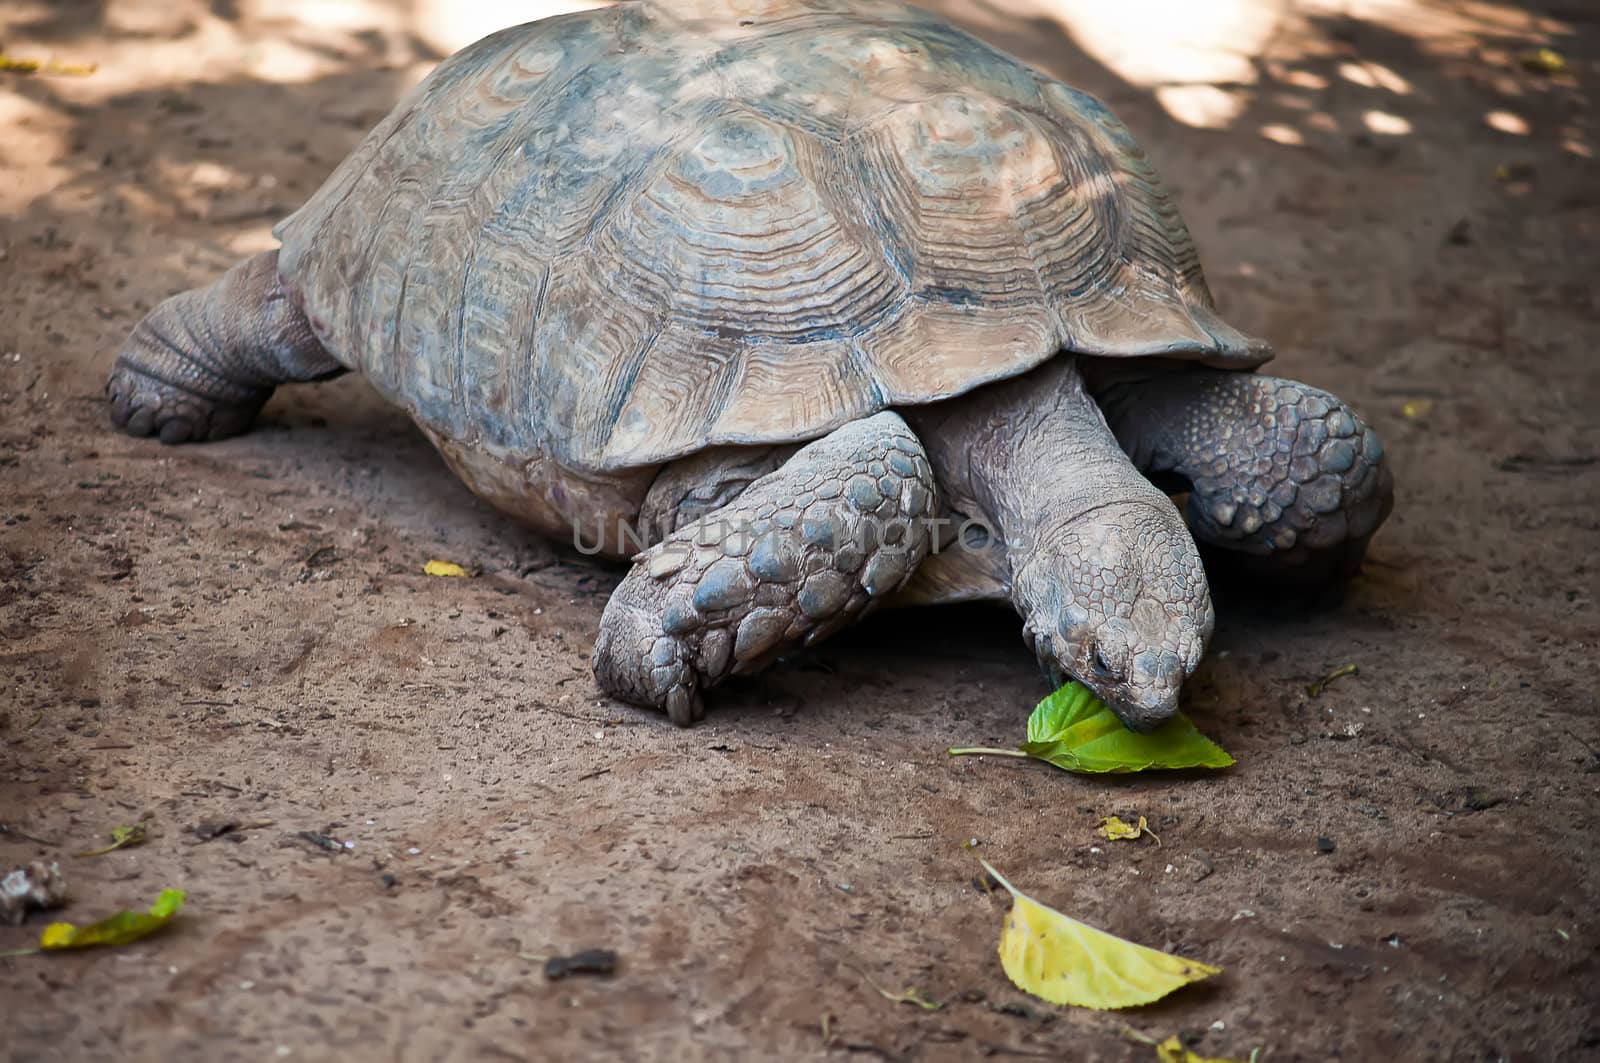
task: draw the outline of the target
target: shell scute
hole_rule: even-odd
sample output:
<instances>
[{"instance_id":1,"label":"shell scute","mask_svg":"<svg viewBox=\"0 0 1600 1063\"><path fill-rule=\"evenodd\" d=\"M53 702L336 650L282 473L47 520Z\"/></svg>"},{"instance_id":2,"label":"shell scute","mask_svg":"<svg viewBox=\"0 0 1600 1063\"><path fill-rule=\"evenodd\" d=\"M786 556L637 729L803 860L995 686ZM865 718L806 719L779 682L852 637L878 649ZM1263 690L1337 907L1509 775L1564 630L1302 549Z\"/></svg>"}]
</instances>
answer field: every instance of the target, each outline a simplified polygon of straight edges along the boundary
<instances>
[{"instance_id":1,"label":"shell scute","mask_svg":"<svg viewBox=\"0 0 1600 1063\"><path fill-rule=\"evenodd\" d=\"M542 458L584 474L641 468L714 444L799 442L890 405L933 402L1027 370L1063 349L1108 356L1170 355L1241 368L1261 363L1270 352L1219 319L1176 206L1125 127L1100 104L921 11L885 0L702 0L681 4L626 4L507 29L449 58L398 105L302 209L279 225L281 268L328 348L437 436Z\"/></svg>"}]
</instances>

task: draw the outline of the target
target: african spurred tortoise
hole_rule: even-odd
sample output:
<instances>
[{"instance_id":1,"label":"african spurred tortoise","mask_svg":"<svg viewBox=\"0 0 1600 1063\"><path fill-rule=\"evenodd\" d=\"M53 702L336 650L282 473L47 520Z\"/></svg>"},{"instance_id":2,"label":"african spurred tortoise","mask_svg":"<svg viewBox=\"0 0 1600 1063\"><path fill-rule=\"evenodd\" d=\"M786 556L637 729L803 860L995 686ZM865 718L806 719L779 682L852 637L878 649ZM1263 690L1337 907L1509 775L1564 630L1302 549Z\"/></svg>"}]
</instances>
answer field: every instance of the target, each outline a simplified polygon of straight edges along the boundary
<instances>
[{"instance_id":1,"label":"african spurred tortoise","mask_svg":"<svg viewBox=\"0 0 1600 1063\"><path fill-rule=\"evenodd\" d=\"M277 385L362 370L385 397L407 410L456 473L480 496L541 532L635 562L606 606L593 659L603 689L687 724L702 713L702 690L828 636L879 604L1009 599L1042 663L1087 683L1135 728L1168 718L1213 629L1213 605L1195 541L1250 556L1268 572L1322 563L1348 573L1391 506L1391 480L1377 436L1333 395L1254 372L1271 352L1218 317L1185 223L1128 130L1100 104L926 13L889 0L683 0L624 4L504 30L450 57L398 105L301 209L275 229L281 248L242 261L211 286L165 300L129 336L107 385L116 425L173 444L243 432ZM1162 488L1188 490L1187 525Z\"/></svg>"}]
</instances>

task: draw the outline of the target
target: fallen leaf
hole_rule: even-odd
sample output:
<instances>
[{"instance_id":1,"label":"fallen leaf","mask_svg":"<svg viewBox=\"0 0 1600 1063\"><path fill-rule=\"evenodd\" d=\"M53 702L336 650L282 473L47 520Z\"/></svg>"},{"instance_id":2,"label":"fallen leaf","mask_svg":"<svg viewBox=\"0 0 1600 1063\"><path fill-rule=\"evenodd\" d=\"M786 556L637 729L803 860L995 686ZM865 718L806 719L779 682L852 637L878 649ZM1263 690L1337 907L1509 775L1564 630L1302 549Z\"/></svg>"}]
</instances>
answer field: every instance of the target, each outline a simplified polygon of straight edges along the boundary
<instances>
[{"instance_id":1,"label":"fallen leaf","mask_svg":"<svg viewBox=\"0 0 1600 1063\"><path fill-rule=\"evenodd\" d=\"M1351 663L1336 669L1320 679L1307 686L1306 691L1310 698L1319 698L1329 684L1344 676L1358 674L1359 670L1358 665Z\"/></svg>"},{"instance_id":2,"label":"fallen leaf","mask_svg":"<svg viewBox=\"0 0 1600 1063\"><path fill-rule=\"evenodd\" d=\"M134 847L142 844L146 841L145 826L140 823L129 826L116 827L111 830L112 844L105 847L77 853L76 856L82 858L100 856L120 849Z\"/></svg>"},{"instance_id":3,"label":"fallen leaf","mask_svg":"<svg viewBox=\"0 0 1600 1063\"><path fill-rule=\"evenodd\" d=\"M1408 419L1416 420L1424 418L1430 413L1434 405L1433 401L1425 399L1409 400L1402 404L1401 409L1402 415Z\"/></svg>"},{"instance_id":4,"label":"fallen leaf","mask_svg":"<svg viewBox=\"0 0 1600 1063\"><path fill-rule=\"evenodd\" d=\"M985 861L981 861L991 876L1011 894L1014 902L1003 923L999 946L1002 965L1011 981L1020 989L1049 1002L1105 1010L1141 1005L1156 1001L1183 986L1221 973L1221 969L1126 941L1065 916L1020 892Z\"/></svg>"},{"instance_id":5,"label":"fallen leaf","mask_svg":"<svg viewBox=\"0 0 1600 1063\"><path fill-rule=\"evenodd\" d=\"M456 563L434 559L426 563L423 570L426 575L437 577L456 578L468 577L469 571Z\"/></svg>"},{"instance_id":6,"label":"fallen leaf","mask_svg":"<svg viewBox=\"0 0 1600 1063\"><path fill-rule=\"evenodd\" d=\"M979 747L948 749L950 755L982 754L1033 757L1074 773L1126 773L1151 769L1220 768L1234 764L1233 758L1199 732L1181 712L1151 733L1138 733L1127 729L1116 715L1086 687L1072 680L1039 703L1028 721L1027 740L1014 750Z\"/></svg>"},{"instance_id":7,"label":"fallen leaf","mask_svg":"<svg viewBox=\"0 0 1600 1063\"><path fill-rule=\"evenodd\" d=\"M1494 179L1499 182L1523 181L1531 178L1535 175L1536 171L1533 165L1525 161L1515 161L1495 166L1493 173Z\"/></svg>"},{"instance_id":8,"label":"fallen leaf","mask_svg":"<svg viewBox=\"0 0 1600 1063\"><path fill-rule=\"evenodd\" d=\"M1245 1063L1241 1060L1219 1057L1202 1057L1184 1046L1178 1035L1174 1034L1155 1046L1157 1059L1161 1063Z\"/></svg>"},{"instance_id":9,"label":"fallen leaf","mask_svg":"<svg viewBox=\"0 0 1600 1063\"><path fill-rule=\"evenodd\" d=\"M1220 768L1234 764L1233 758L1201 734L1181 712L1153 732L1142 734L1129 730L1113 712L1085 686L1072 681L1039 703L1028 721L1028 740L1018 747L1023 753L1073 772L1111 773L1198 767Z\"/></svg>"},{"instance_id":10,"label":"fallen leaf","mask_svg":"<svg viewBox=\"0 0 1600 1063\"><path fill-rule=\"evenodd\" d=\"M883 988L863 971L852 967L867 983L875 991L885 999L891 1002L915 1005L925 1010L936 1011L944 1008L944 1003L933 998L922 989L913 987L897 994Z\"/></svg>"},{"instance_id":11,"label":"fallen leaf","mask_svg":"<svg viewBox=\"0 0 1600 1063\"><path fill-rule=\"evenodd\" d=\"M1136 825L1131 825L1115 816L1106 817L1101 819L1096 831L1098 835L1108 840L1135 840L1148 833L1156 842L1159 848L1161 844L1159 837L1148 827L1147 817L1140 815Z\"/></svg>"},{"instance_id":12,"label":"fallen leaf","mask_svg":"<svg viewBox=\"0 0 1600 1063\"><path fill-rule=\"evenodd\" d=\"M1554 75L1566 72L1568 65L1564 56L1552 48L1544 47L1522 53L1518 58L1522 66L1530 72Z\"/></svg>"},{"instance_id":13,"label":"fallen leaf","mask_svg":"<svg viewBox=\"0 0 1600 1063\"><path fill-rule=\"evenodd\" d=\"M145 913L122 911L96 923L81 928L65 922L51 924L46 927L40 939L40 947L46 950L56 950L105 945L122 945L141 939L168 923L182 906L185 898L184 890L167 889L162 891L154 905Z\"/></svg>"},{"instance_id":14,"label":"fallen leaf","mask_svg":"<svg viewBox=\"0 0 1600 1063\"><path fill-rule=\"evenodd\" d=\"M0 72L23 74L33 74L38 73L68 76L86 76L94 73L97 69L97 64L62 63L55 60L44 60L20 59L0 54Z\"/></svg>"}]
</instances>

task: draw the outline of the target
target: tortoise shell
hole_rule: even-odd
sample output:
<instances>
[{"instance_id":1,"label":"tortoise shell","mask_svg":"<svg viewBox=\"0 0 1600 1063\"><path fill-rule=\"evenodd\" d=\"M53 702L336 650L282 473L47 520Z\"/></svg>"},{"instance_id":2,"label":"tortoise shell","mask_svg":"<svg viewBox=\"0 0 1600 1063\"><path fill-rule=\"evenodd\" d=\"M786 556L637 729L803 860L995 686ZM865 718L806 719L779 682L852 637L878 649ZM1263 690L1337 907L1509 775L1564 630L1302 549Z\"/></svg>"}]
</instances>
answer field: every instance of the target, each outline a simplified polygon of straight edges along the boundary
<instances>
[{"instance_id":1,"label":"tortoise shell","mask_svg":"<svg viewBox=\"0 0 1600 1063\"><path fill-rule=\"evenodd\" d=\"M1167 356L1246 370L1271 353L1218 318L1190 236L1160 181L1124 126L1100 103L925 13L894 2L840 4L827 0L682 0L670 7L633 3L540 21L496 33L446 60L396 107L302 208L279 225L281 272L327 348L440 438L505 454L539 455L578 472L601 474L650 466L713 444L798 442L891 406L934 402L1025 371L1063 350L1106 356Z\"/></svg>"}]
</instances>

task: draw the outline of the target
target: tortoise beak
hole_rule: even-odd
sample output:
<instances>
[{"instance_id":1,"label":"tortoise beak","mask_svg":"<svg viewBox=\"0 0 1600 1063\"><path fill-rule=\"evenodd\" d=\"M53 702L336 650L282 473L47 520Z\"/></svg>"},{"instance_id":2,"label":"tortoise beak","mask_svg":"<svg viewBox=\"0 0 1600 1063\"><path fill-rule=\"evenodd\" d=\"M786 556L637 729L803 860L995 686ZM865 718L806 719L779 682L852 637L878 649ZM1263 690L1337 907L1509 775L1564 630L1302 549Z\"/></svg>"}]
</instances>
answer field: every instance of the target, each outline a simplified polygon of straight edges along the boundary
<instances>
[{"instance_id":1,"label":"tortoise beak","mask_svg":"<svg viewBox=\"0 0 1600 1063\"><path fill-rule=\"evenodd\" d=\"M1142 733L1151 732L1172 718L1178 709L1179 691L1175 688L1169 692L1151 692L1146 698L1101 695L1107 705L1129 729Z\"/></svg>"}]
</instances>

